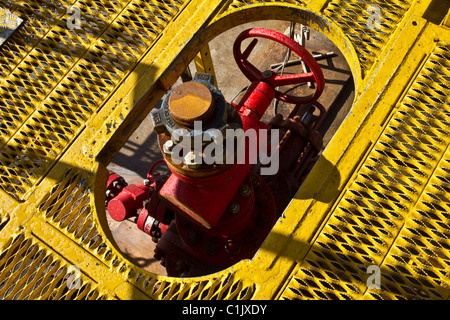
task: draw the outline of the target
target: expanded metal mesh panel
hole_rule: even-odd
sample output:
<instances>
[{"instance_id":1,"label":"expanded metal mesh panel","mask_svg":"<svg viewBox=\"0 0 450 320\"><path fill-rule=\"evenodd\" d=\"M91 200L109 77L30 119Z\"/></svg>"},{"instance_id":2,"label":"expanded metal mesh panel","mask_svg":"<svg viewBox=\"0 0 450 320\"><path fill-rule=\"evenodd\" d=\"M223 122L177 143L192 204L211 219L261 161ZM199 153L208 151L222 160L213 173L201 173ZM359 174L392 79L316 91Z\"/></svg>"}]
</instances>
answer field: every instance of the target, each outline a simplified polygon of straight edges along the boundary
<instances>
[{"instance_id":1,"label":"expanded metal mesh panel","mask_svg":"<svg viewBox=\"0 0 450 320\"><path fill-rule=\"evenodd\" d=\"M440 161L438 167L431 173L426 172L427 184L413 209L388 255L381 266L381 282L382 290L370 290L366 293L367 297L379 299L409 299L413 298L434 299L448 299L450 295L449 279L450 254L450 236L449 213L450 201L449 197L450 185L450 153L448 149L450 138L450 89L449 85L450 75L450 45L441 43L430 57L404 100L402 113L403 118L401 123L395 116L393 120L398 122L397 126L409 131L414 138L410 145L414 147L413 153L434 170L436 161Z\"/></svg>"},{"instance_id":2,"label":"expanded metal mesh panel","mask_svg":"<svg viewBox=\"0 0 450 320\"><path fill-rule=\"evenodd\" d=\"M366 70L370 69L376 59L385 45L412 4L412 0L332 0L324 11L324 15L332 19L345 33L351 40L358 54L362 68Z\"/></svg>"},{"instance_id":3,"label":"expanded metal mesh panel","mask_svg":"<svg viewBox=\"0 0 450 320\"><path fill-rule=\"evenodd\" d=\"M126 274L129 281L153 298L166 300L187 299L249 299L253 293L252 286L245 286L242 281L234 277L232 273L212 279L198 282L194 281L184 283L179 280L165 279L150 273L144 272L116 254L107 240L102 236L101 227L95 222L94 213L93 197L81 174L75 174L68 171L61 182L57 183L43 199L45 199L37 206L47 222L95 256L103 263L109 266L120 275Z\"/></svg>"},{"instance_id":4,"label":"expanded metal mesh panel","mask_svg":"<svg viewBox=\"0 0 450 320\"><path fill-rule=\"evenodd\" d=\"M85 300L94 300L107 298L96 289L96 284L88 280L69 265L59 259L34 238L20 234L10 239L10 241L0 253L0 299L5 300L28 299L32 300L43 299L50 300L54 299Z\"/></svg>"},{"instance_id":5,"label":"expanded metal mesh panel","mask_svg":"<svg viewBox=\"0 0 450 320\"><path fill-rule=\"evenodd\" d=\"M126 88L151 86L127 77L135 70L140 76L146 68L135 68L140 63L159 57L153 66L167 70L176 56L160 59L160 53L198 50L185 45L200 34L200 25L216 21L211 6L202 1L184 0L64 0L24 1L0 0L0 4L26 21L0 48L0 187L13 198L28 201L18 206L8 196L0 214L0 299L108 299L146 296L155 299L251 299L255 297L271 298L284 288L281 299L355 299L449 298L449 220L450 160L449 109L450 49L448 44L440 43L428 59L405 96L396 106L380 137L366 156L347 188L325 221L314 221L307 229L319 230L305 258L289 255L294 261L278 258L284 253L269 251L279 245L267 241L254 259L215 274L197 278L180 279L161 276L143 270L124 258L109 240L101 225L93 190L103 190L94 186L96 158L100 149L112 137L101 130L105 113L119 124L124 119L115 106L109 110L100 109L112 95L119 101ZM263 11L286 12L286 8L301 17L303 10L315 11L310 17L323 17L333 20L341 33L346 35L345 44L355 48L364 73L368 74L390 42L394 33L398 35L397 44L407 46L408 32L400 33L396 30L409 25L403 19L418 2L411 0L340 0L316 1L290 0ZM254 8L240 16L257 14L257 8L277 1L232 0L213 2L220 18L248 7ZM373 265L381 268L381 289L367 289L368 268ZM381 84L400 77L389 73L392 66L387 61L373 77ZM75 140L79 135L96 139L95 152L84 155L84 146ZM379 122L354 124L350 118L346 133L354 135L357 126L379 126ZM61 155L67 161L68 151L78 159L52 167ZM406 77L396 88L406 88L411 79ZM74 21L74 12L69 8L79 8L80 21ZM78 262L83 269L80 273L68 261ZM413 47L426 54L433 47ZM367 78L357 88L370 88ZM407 59L412 69L417 68L413 57ZM358 106L375 102L361 98ZM425 9L426 1L420 1L419 11ZM268 268L254 265L265 261ZM286 284L286 273L293 271ZM169 24L177 16L176 24ZM351 179L348 173L342 179ZM369 21L376 24L370 29Z\"/></svg>"},{"instance_id":6,"label":"expanded metal mesh panel","mask_svg":"<svg viewBox=\"0 0 450 320\"><path fill-rule=\"evenodd\" d=\"M74 4L83 13L77 27L69 28L67 24L73 14L66 13L62 18L57 20L52 16L48 18L48 25L54 25L43 38L6 78L0 86L0 132L2 137L0 156L0 187L15 198L21 198L42 176L61 152L77 135L90 117L129 73L156 38L183 5L184 1L172 0L150 2L144 1L108 1L93 0ZM36 14L30 14L28 20L40 19ZM34 7L19 4L16 8L16 12L25 7ZM36 2L36 6L42 6Z\"/></svg>"},{"instance_id":7,"label":"expanded metal mesh panel","mask_svg":"<svg viewBox=\"0 0 450 320\"><path fill-rule=\"evenodd\" d=\"M68 8L74 1L63 0L57 1L46 0L38 1L32 1L20 0L16 1L4 0L0 0L0 6L7 9L24 20L23 25L15 32L14 37L9 39L3 46L3 48L0 52L0 78L6 78L30 51L57 22L66 12Z\"/></svg>"},{"instance_id":8,"label":"expanded metal mesh panel","mask_svg":"<svg viewBox=\"0 0 450 320\"><path fill-rule=\"evenodd\" d=\"M56 184L48 194L44 197L44 201L39 204L38 208L48 222L59 230L68 237L96 256L102 262L112 267L118 268L123 272L123 265L119 265L119 261L117 257L107 246L103 237L100 232L100 227L95 221L92 203L93 199L89 188L84 184L84 180L80 174L74 174L69 171L61 182Z\"/></svg>"},{"instance_id":9,"label":"expanded metal mesh panel","mask_svg":"<svg viewBox=\"0 0 450 320\"><path fill-rule=\"evenodd\" d=\"M389 254L382 266L381 273L381 290L368 290L365 296L374 299L448 299L450 295L449 278L450 255L449 226L448 222L450 217L448 213L449 202L448 195L448 189L449 181L450 155L447 151L444 159L427 186L411 216L407 221Z\"/></svg>"},{"instance_id":10,"label":"expanded metal mesh panel","mask_svg":"<svg viewBox=\"0 0 450 320\"><path fill-rule=\"evenodd\" d=\"M443 253L445 249L440 244L446 237L445 230L449 226L435 214L432 219L428 212L437 210L436 204L447 199L441 182L437 186L436 181L445 181L445 159L439 172L435 170L450 142L450 119L448 78L450 69L450 47L441 44L432 54L385 129L359 170L357 177L345 193L323 228L306 257L283 294L283 298L343 299L361 298L367 288L368 273L367 268L372 265L378 266L388 257L381 271L387 285L382 289L393 297L410 297L412 290L401 287L401 282L396 285L397 289L391 289L398 278L395 273L405 272L403 266L411 261L410 255L418 256L415 261L419 262L421 258L437 254L422 241L425 251L419 254L420 248L414 244L422 236L441 248L439 252ZM425 259L419 266L412 265L408 269L417 271L402 276L410 279L406 287L420 286L421 279L434 289L427 297L442 297L435 293L446 280L447 274L445 270L436 281L430 280L426 271L439 266ZM414 216L408 216L421 195L419 208L415 208ZM406 219L406 225L397 239L397 237ZM444 212L445 201L439 207ZM388 251L394 243L393 252ZM374 292L373 297L382 297ZM439 264L441 270L446 264ZM435 221L430 225L429 220Z\"/></svg>"},{"instance_id":11,"label":"expanded metal mesh panel","mask_svg":"<svg viewBox=\"0 0 450 320\"><path fill-rule=\"evenodd\" d=\"M234 9L242 7L249 5L257 4L274 3L278 2L280 1L272 0L235 0L230 3L229 8L230 9ZM282 2L287 3L299 5L303 5L305 1L301 0L287 0Z\"/></svg>"},{"instance_id":12,"label":"expanded metal mesh panel","mask_svg":"<svg viewBox=\"0 0 450 320\"><path fill-rule=\"evenodd\" d=\"M9 221L10 220L10 216L7 214L2 213L4 212L0 212L0 233L1 231L6 225Z\"/></svg>"},{"instance_id":13,"label":"expanded metal mesh panel","mask_svg":"<svg viewBox=\"0 0 450 320\"><path fill-rule=\"evenodd\" d=\"M152 277L134 272L130 275L135 279L131 282L148 294L152 298L160 300L247 300L251 299L254 293L254 285L244 285L242 280L238 279L231 273L224 275L213 275L207 280L191 280L183 281L180 279L174 279L158 277Z\"/></svg>"}]
</instances>

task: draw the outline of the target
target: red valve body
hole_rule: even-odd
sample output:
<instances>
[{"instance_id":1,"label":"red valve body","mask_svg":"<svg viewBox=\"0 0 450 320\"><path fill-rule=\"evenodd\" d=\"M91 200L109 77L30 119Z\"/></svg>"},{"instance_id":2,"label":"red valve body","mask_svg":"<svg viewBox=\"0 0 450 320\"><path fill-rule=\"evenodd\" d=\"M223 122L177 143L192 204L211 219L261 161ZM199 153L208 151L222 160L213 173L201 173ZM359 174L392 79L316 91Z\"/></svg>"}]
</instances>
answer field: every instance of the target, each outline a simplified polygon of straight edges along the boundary
<instances>
[{"instance_id":1,"label":"red valve body","mask_svg":"<svg viewBox=\"0 0 450 320\"><path fill-rule=\"evenodd\" d=\"M137 214L137 210L141 208L143 203L149 196L150 192L150 188L143 183L135 185L129 185L124 188L116 197L109 201L107 208L110 215L114 220L118 221L122 221L133 216Z\"/></svg>"},{"instance_id":2,"label":"red valve body","mask_svg":"<svg viewBox=\"0 0 450 320\"><path fill-rule=\"evenodd\" d=\"M186 253L207 264L214 266L226 267L254 254L270 231L280 212L270 186L258 175L250 171L254 165L248 159L250 148L249 140L244 143L246 159L244 163L234 164L212 176L202 177L187 175L175 170L168 164L172 174L160 185L144 183L124 187L117 196L108 201L108 211L112 218L119 221L137 214L139 209L138 228L151 236L159 239L155 254L159 257L169 253L174 255L166 263L176 267L174 274L182 274L179 256L188 260ZM243 131L253 130L258 131L270 128L260 120L274 98L289 102L295 101L301 103L315 101L322 91L324 83L322 72L317 64L303 48L299 49L292 39L287 40L285 36L266 29L252 29L242 33L234 47L235 60L252 83L238 105L233 105L241 118ZM260 72L246 60L256 44L255 40L242 54L239 47L242 41L251 36L268 38L284 44L298 54L310 65L312 72L307 74L279 76L272 72ZM296 132L286 146L294 144L296 148L291 151L284 149L281 154L287 161L280 172L273 177L274 185L279 185L281 190L291 167L296 167L298 172L302 172L305 165L299 162L298 152L302 153L308 162L315 155L321 142L315 131L308 130L308 125L289 118L284 125L286 129ZM318 86L315 95L304 99L284 95L275 89L279 86L300 83L314 80ZM256 151L266 137L256 133ZM175 211L175 219L166 212ZM321 110L320 123L326 114ZM208 106L208 110L214 106L212 102Z\"/></svg>"}]
</instances>

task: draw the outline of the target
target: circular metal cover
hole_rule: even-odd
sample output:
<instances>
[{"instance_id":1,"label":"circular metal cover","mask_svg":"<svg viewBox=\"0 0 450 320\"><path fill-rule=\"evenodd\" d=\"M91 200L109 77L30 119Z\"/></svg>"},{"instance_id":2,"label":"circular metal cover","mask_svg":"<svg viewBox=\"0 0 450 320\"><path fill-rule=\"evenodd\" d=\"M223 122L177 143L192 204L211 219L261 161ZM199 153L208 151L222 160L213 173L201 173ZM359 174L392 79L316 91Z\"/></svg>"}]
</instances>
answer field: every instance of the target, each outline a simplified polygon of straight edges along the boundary
<instances>
[{"instance_id":1,"label":"circular metal cover","mask_svg":"<svg viewBox=\"0 0 450 320\"><path fill-rule=\"evenodd\" d=\"M197 82L187 82L179 86L174 90L172 92L169 98L169 110L172 117L178 123L189 127L193 127L195 121L206 121L211 118L214 112L214 101L213 96L208 87L201 83Z\"/></svg>"}]
</instances>

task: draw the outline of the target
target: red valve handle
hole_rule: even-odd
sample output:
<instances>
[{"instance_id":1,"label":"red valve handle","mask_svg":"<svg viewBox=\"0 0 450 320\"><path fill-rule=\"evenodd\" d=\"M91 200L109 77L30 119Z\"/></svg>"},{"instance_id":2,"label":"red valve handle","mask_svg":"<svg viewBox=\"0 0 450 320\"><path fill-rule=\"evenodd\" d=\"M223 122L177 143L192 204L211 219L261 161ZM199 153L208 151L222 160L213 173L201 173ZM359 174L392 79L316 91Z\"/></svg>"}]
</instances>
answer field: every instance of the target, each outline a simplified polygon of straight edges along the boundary
<instances>
[{"instance_id":1,"label":"red valve handle","mask_svg":"<svg viewBox=\"0 0 450 320\"><path fill-rule=\"evenodd\" d=\"M279 91L275 90L275 98L285 102L297 104L304 104L313 102L317 100L323 91L325 84L324 76L320 67L316 61L310 53L294 40L278 32L263 28L254 28L243 31L237 38L234 44L233 49L234 57L238 66L244 75L251 81L262 81L269 82L273 88L281 86L299 84L309 82L316 82L316 90L314 94L304 97L298 97L285 94ZM273 72L262 72L247 60L251 52L257 44L257 39L253 40L243 53L241 50L241 44L244 40L253 37L260 37L275 41L287 47L297 54L310 68L311 72L289 75L280 76Z\"/></svg>"}]
</instances>

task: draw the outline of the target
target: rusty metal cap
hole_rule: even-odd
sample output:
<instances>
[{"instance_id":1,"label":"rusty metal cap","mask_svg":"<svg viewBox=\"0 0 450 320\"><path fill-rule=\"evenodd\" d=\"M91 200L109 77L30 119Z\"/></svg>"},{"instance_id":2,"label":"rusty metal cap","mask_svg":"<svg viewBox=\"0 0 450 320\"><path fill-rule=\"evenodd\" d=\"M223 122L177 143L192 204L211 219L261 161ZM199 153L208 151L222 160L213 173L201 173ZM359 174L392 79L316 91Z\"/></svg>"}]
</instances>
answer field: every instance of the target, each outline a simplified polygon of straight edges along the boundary
<instances>
[{"instance_id":1,"label":"rusty metal cap","mask_svg":"<svg viewBox=\"0 0 450 320\"><path fill-rule=\"evenodd\" d=\"M194 125L194 121L208 121L214 113L214 101L212 93L204 84L197 82L188 82L180 85L173 90L169 98L169 110L173 119L180 124L192 128Z\"/></svg>"}]
</instances>

